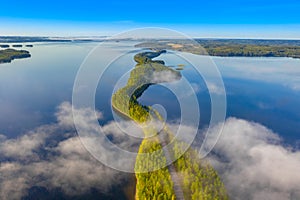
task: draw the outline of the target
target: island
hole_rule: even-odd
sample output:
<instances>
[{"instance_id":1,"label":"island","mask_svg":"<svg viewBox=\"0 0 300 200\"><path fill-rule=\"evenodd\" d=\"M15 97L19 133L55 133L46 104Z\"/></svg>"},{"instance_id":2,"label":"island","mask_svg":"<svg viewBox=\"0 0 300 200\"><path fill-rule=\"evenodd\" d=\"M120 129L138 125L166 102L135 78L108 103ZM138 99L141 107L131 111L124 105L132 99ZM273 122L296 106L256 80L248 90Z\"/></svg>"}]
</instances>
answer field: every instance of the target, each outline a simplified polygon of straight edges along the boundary
<instances>
[{"instance_id":1,"label":"island","mask_svg":"<svg viewBox=\"0 0 300 200\"><path fill-rule=\"evenodd\" d=\"M0 50L0 63L9 63L13 60L15 59L19 59L31 57L31 53L30 55L29 51L23 50L7 49L3 49L5 50Z\"/></svg>"},{"instance_id":2,"label":"island","mask_svg":"<svg viewBox=\"0 0 300 200\"><path fill-rule=\"evenodd\" d=\"M187 52L199 55L221 56L224 57L283 57L300 58L300 40L267 40L245 39L205 39L185 40L175 39L173 40L169 39L167 40L155 40L143 42L134 46L139 47L152 49L157 50L164 49L168 49L183 52ZM201 49L200 45L203 47Z\"/></svg>"},{"instance_id":3,"label":"island","mask_svg":"<svg viewBox=\"0 0 300 200\"><path fill-rule=\"evenodd\" d=\"M137 63L131 72L126 85L115 92L112 97L111 104L115 111L139 124L144 132L145 137L141 143L138 152L135 165L136 187L135 199L168 199L172 200L177 199L210 199L227 200L228 198L225 188L218 174L208 162L204 160L200 160L196 151L191 148L186 149L187 145L183 142L177 140L165 123L162 130L158 131L155 124L148 122L154 120L164 121L162 117L156 110L149 106L142 105L138 102L138 98L152 85L164 82L176 81L181 78L180 72L166 66L163 60L151 60L167 51L162 50L158 51L148 51L139 53L134 56L134 59ZM172 80L163 78L164 76L155 77L160 73L167 73L174 77ZM174 143L167 148L162 148L172 141ZM175 160L171 165L166 165L171 160Z\"/></svg>"},{"instance_id":4,"label":"island","mask_svg":"<svg viewBox=\"0 0 300 200\"><path fill-rule=\"evenodd\" d=\"M9 45L5 44L1 44L0 47L3 48L9 48Z\"/></svg>"},{"instance_id":5,"label":"island","mask_svg":"<svg viewBox=\"0 0 300 200\"><path fill-rule=\"evenodd\" d=\"M19 44L16 44L12 45L12 47L22 47L24 45Z\"/></svg>"}]
</instances>

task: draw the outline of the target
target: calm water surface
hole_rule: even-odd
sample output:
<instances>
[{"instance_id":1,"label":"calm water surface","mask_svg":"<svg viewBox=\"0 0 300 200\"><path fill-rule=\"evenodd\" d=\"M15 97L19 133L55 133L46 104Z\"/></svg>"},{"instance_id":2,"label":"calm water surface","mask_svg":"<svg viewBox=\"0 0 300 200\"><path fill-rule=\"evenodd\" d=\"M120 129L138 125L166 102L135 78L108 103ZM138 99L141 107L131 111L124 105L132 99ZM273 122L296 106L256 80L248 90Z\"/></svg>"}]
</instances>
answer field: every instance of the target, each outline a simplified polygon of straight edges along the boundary
<instances>
[{"instance_id":1,"label":"calm water surface","mask_svg":"<svg viewBox=\"0 0 300 200\"><path fill-rule=\"evenodd\" d=\"M0 65L0 133L10 137L21 135L38 126L55 122L54 113L58 105L64 101L71 101L73 83L78 69L86 56L98 43L91 43L76 42L72 43L43 43L35 44L33 48L27 48L32 53L32 58L15 60L11 63ZM287 143L294 145L300 141L300 106L299 102L300 96L300 60L284 58L227 58L213 57L222 75L227 95L227 116L237 117L260 123L278 133ZM117 48L120 52L133 51L113 62L99 83L96 95L96 106L104 115L104 119L99 123L104 124L113 119L110 107L110 99L116 84L121 76L132 68L136 63L131 59L136 52L132 42L121 42L117 44L106 44L110 48ZM188 79L196 92L201 112L201 119L200 128L205 126L209 123L210 115L210 98L206 84L201 77L186 60L170 52L157 58L165 61L167 66L185 65L182 75ZM160 104L164 106L167 112L168 121L178 120L180 116L179 102L174 94L169 90L161 85L151 86L141 97L140 102L145 105ZM205 66L207 58L198 55L199 65ZM125 75L119 86L125 85L126 77ZM185 58L189 59L190 54L183 54Z\"/></svg>"}]
</instances>

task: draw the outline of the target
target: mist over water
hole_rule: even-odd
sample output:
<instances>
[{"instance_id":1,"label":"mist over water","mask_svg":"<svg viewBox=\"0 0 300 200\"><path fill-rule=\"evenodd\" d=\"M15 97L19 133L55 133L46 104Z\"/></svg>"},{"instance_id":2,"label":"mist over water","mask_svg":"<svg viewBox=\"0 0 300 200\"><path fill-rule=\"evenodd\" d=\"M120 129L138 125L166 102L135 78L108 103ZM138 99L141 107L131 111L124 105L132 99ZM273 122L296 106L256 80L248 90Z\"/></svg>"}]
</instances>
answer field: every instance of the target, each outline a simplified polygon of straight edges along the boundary
<instances>
[{"instance_id":1,"label":"mist over water","mask_svg":"<svg viewBox=\"0 0 300 200\"><path fill-rule=\"evenodd\" d=\"M28 49L33 57L27 59L15 60L11 63L0 65L0 145L2 149L1 162L12 161L13 166L21 166L25 161L30 164L38 163L42 166L48 166L42 156L49 158L55 163L62 162L60 157L47 157L45 152L40 152L39 145L44 144L53 152L66 156L72 164L74 156L79 159L86 160L93 166L98 166L97 170L98 176L117 177L115 182L109 178L111 188L98 187L111 197L116 186L124 181L124 174L119 174L95 163L91 158L85 158L84 149L72 148L73 144L79 144L74 130L65 129L65 123L60 125L59 111L68 106L72 99L73 83L77 72L84 59L97 44L92 42L74 42L70 43L36 43L33 48ZM227 116L230 117L226 123L227 128L225 132L226 137L215 149L222 151L224 146L230 143L226 138L230 136L230 130L239 127L232 133L238 141L241 137L240 133L246 134L250 131L250 142L243 145L253 147L252 139L272 149L279 149L268 142L269 138L290 147L296 151L300 143L300 107L299 103L300 93L300 84L298 79L300 72L300 60L283 58L228 58L214 57L213 59L222 74L227 96ZM112 122L113 118L111 107L111 96L120 77L134 67L133 57L137 49L133 47L136 42L105 43L109 47L116 48L121 52L132 51L112 62L104 77L100 80L96 93L96 109L101 113L100 124L110 130L114 130ZM166 61L166 65L176 68L178 64L184 64L182 74L191 84L199 101L200 119L199 129L204 130L209 123L211 115L210 110L211 104L208 88L211 92L218 93L220 89L212 82L206 83L201 76L184 58L189 58L190 54L180 53L181 57L177 56L174 52L169 51L155 59ZM176 123L180 118L180 107L175 95L162 84L150 86L139 100L144 105L161 104L166 111L167 123ZM4 150L24 144L31 139L32 147L25 156L6 154ZM296 156L287 150L283 150L282 159L292 158L297 164ZM199 65L206 67L208 58L203 56L197 56ZM223 163L218 160L212 160L213 164L222 173ZM32 193L46 193L40 188L31 188ZM232 178L221 173L231 187ZM118 87L126 85L126 76L123 78ZM2 172L9 177L14 176L5 170L1 168ZM18 171L21 177L25 173L22 168ZM56 188L56 192L63 194L63 190ZM252 134L261 131L263 136ZM57 143L53 144L47 138L50 138ZM277 133L281 139L272 135ZM227 155L233 155L228 149ZM133 194L130 188L128 193ZM241 121L235 118L247 120ZM117 134L111 136L117 138ZM267 127L262 129L261 125ZM244 159L241 154L239 158ZM254 156L253 161L257 161Z\"/></svg>"}]
</instances>

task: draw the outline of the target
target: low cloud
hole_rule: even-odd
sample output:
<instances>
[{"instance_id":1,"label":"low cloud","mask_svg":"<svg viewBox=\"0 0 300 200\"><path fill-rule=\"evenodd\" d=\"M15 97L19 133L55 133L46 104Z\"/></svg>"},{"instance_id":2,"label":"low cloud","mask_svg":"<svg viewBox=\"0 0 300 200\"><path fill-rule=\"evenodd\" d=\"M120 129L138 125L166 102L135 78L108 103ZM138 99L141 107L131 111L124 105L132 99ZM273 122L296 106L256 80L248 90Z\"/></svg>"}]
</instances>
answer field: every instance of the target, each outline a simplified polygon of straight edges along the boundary
<instances>
[{"instance_id":1,"label":"low cloud","mask_svg":"<svg viewBox=\"0 0 300 200\"><path fill-rule=\"evenodd\" d=\"M41 186L50 190L59 188L66 194L71 196L89 193L92 187L103 192L107 191L114 185L120 184L127 177L126 173L119 172L103 165L90 154L81 143L94 143L93 138L85 137L79 138L74 128L70 103L64 102L58 108L56 113L57 123L39 127L18 138L7 138L0 134L0 199L18 199L27 195L28 189L34 186ZM229 117L226 121L222 134L209 158L211 162L219 173L226 187L231 199L271 200L300 199L300 176L298 172L300 165L300 152L294 149L283 146L279 136L260 124ZM124 132L138 131L129 124L122 125L123 130L118 129L120 125L115 122L110 122L102 127L105 135L111 139L118 146L135 152L141 139L131 139ZM90 117L95 114L91 109L84 109L79 112L82 116L80 126L90 128L87 130L95 129L90 122ZM183 130L187 133L182 140L190 140L193 135L187 134L193 131L187 125ZM114 155L104 153L107 159L115 159ZM208 144L214 142L214 138L209 136ZM171 129L177 130L178 126L170 124ZM104 141L99 139L96 144L101 146ZM96 117L101 118L101 112L96 112ZM119 162L127 162L125 158ZM216 131L220 127L215 126Z\"/></svg>"},{"instance_id":2,"label":"low cloud","mask_svg":"<svg viewBox=\"0 0 300 200\"><path fill-rule=\"evenodd\" d=\"M212 82L206 82L209 93L216 94L216 95L220 95L224 94L224 88Z\"/></svg>"},{"instance_id":3,"label":"low cloud","mask_svg":"<svg viewBox=\"0 0 300 200\"><path fill-rule=\"evenodd\" d=\"M9 139L2 135L0 135L0 199L20 199L22 196L26 196L29 189L34 186L46 187L48 190L59 188L66 194L70 196L84 194L90 192L92 187L104 193L114 185L120 184L128 174L117 171L105 166L91 155L82 144L84 142L91 142L94 138L83 137L79 138L76 133L73 122L72 108L70 103L64 102L58 108L56 115L58 122L54 124L41 126L29 132L18 138ZM122 131L117 129L117 124L112 122L102 127L106 135L111 137L113 142L118 146L130 149L138 147L140 140L136 139L129 139ZM88 130L96 127L89 127L90 117L95 114L91 109L83 109L78 112L81 114L81 122L78 126L90 128ZM102 155L111 160L116 159L110 155ZM100 112L96 112L96 117L101 118L102 114ZM99 140L96 145L101 146L103 141Z\"/></svg>"},{"instance_id":4,"label":"low cloud","mask_svg":"<svg viewBox=\"0 0 300 200\"><path fill-rule=\"evenodd\" d=\"M174 72L167 70L165 71L155 71L152 75L152 77L150 77L150 81L151 83L155 83L172 82L178 80L178 74L177 76Z\"/></svg>"},{"instance_id":5,"label":"low cloud","mask_svg":"<svg viewBox=\"0 0 300 200\"><path fill-rule=\"evenodd\" d=\"M57 111L55 114L56 117L59 125L65 127L74 127L74 117L72 109L72 105L68 102L63 102L58 106ZM81 127L86 127L90 125L90 123L94 118L95 116L97 119L101 119L103 117L101 112L97 111L92 110L94 109L89 108L86 108L82 109L78 109L74 110L76 111L77 122L78 121L81 123L77 125Z\"/></svg>"},{"instance_id":6,"label":"low cloud","mask_svg":"<svg viewBox=\"0 0 300 200\"><path fill-rule=\"evenodd\" d=\"M235 118L229 118L226 122L221 136L214 149L213 156L210 156L211 162L221 175L231 199L271 200L300 199L300 175L298 172L300 165L300 152L281 145L281 139L274 132L259 124ZM213 138L212 140L207 142L213 142Z\"/></svg>"},{"instance_id":7,"label":"low cloud","mask_svg":"<svg viewBox=\"0 0 300 200\"><path fill-rule=\"evenodd\" d=\"M44 134L47 134L42 132L39 134L27 134L19 138L15 139L8 139L8 141L4 135L0 136L3 138L1 143L0 144L0 151L2 155L2 156L9 157L16 157L19 159L25 159L29 157L33 157L37 155L34 151L34 150L41 146L44 142L46 135Z\"/></svg>"},{"instance_id":8,"label":"low cloud","mask_svg":"<svg viewBox=\"0 0 300 200\"><path fill-rule=\"evenodd\" d=\"M102 191L106 191L114 184L120 182L122 177L120 173L102 165L102 164L90 155L86 150L78 137L72 137L59 143L57 147L54 148L54 150L59 156L53 156L50 162L42 162L34 163L32 169L38 169L38 174L43 175L46 181L43 185L49 188L55 188L57 187L62 188L65 193L71 195L75 195L82 194L88 192L92 188L96 188ZM32 171L31 173L36 173Z\"/></svg>"}]
</instances>

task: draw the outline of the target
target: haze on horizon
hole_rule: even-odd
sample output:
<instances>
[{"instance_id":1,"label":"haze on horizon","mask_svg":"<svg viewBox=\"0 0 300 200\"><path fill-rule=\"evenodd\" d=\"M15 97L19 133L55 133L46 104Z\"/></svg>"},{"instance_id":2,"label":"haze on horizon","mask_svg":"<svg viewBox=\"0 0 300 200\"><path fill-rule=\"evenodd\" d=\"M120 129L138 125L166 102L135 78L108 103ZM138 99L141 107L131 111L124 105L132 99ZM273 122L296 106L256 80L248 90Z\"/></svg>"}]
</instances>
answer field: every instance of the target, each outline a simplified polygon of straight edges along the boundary
<instances>
[{"instance_id":1,"label":"haze on horizon","mask_svg":"<svg viewBox=\"0 0 300 200\"><path fill-rule=\"evenodd\" d=\"M104 1L88 0L83 4L80 2L61 1L55 0L38 4L34 0L22 1L17 1L13 9L11 9L11 2L5 0L1 2L2 8L10 8L8 9L2 9L0 16L0 31L1 35L44 36L110 36L131 29L145 27L159 27L173 29L185 33L192 37L213 38L240 38L299 39L300 23L298 12L300 5L300 1L292 0L282 2L269 0L263 1L254 0L241 3L237 0L223 1L219 0L211 2L207 1L186 1L184 2L177 0L171 2L154 0L150 3L147 1L122 1L118 0Z\"/></svg>"}]
</instances>

